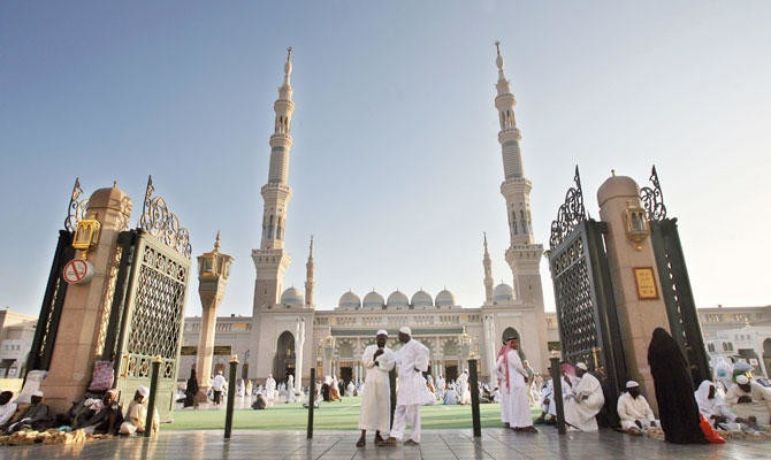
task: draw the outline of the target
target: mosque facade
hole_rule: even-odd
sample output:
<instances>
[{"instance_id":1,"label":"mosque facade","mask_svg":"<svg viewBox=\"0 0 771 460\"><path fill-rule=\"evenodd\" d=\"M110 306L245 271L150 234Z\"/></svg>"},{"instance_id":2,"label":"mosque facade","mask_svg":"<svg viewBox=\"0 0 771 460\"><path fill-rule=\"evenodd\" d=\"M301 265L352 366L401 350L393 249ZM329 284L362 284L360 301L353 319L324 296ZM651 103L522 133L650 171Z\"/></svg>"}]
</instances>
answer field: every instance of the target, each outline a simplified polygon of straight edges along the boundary
<instances>
[{"instance_id":1,"label":"mosque facade","mask_svg":"<svg viewBox=\"0 0 771 460\"><path fill-rule=\"evenodd\" d=\"M304 291L293 287L285 288L284 277L291 260L284 245L288 210L292 192L289 182L289 163L292 144L293 91L291 83L292 59L290 47L284 69L284 78L274 105L275 125L269 143L271 149L268 180L261 190L264 203L260 246L251 252L256 271L252 317L218 318L215 335L214 367L223 367L232 353L242 358L241 377L262 380L271 374L280 382L290 373L307 384L313 367L317 376L336 374L346 380L363 380L364 373L358 360L365 347L373 342L376 330L385 329L394 335L401 326L411 326L414 337L430 348L430 372L452 379L462 372L469 357L479 359L481 379L494 379L495 360L504 334L515 331L519 334L523 351L535 372L545 372L548 366L547 326L539 267L544 248L533 237L530 195L532 184L525 173L514 109L516 101L504 72L504 59L496 42L496 65L498 73L494 103L500 126L498 140L501 146L503 181L500 186L508 219L510 242L505 258L512 272L512 284L494 284L486 237L483 241L482 269L485 296L480 306L471 308L458 305L452 291L445 289L433 295L425 291L380 293L374 290L367 293L344 292L334 310L317 309L314 299L315 264L312 239L307 261ZM200 318L186 318L180 376L185 376L195 360L195 349L200 331Z\"/></svg>"}]
</instances>

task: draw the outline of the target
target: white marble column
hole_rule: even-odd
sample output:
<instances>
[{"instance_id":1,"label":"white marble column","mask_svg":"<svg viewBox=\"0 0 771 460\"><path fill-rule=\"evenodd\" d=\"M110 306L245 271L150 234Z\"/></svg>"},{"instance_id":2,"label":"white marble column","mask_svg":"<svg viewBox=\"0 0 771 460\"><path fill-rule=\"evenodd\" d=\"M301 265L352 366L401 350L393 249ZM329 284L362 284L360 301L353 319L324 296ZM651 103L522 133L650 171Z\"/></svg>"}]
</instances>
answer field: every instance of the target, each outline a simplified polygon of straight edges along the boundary
<instances>
[{"instance_id":1,"label":"white marble column","mask_svg":"<svg viewBox=\"0 0 771 460\"><path fill-rule=\"evenodd\" d=\"M296 357L295 370L295 381L298 386L302 386L304 373L303 372L303 355L305 339L305 320L302 318L298 318L296 326L295 345L295 353Z\"/></svg>"}]
</instances>

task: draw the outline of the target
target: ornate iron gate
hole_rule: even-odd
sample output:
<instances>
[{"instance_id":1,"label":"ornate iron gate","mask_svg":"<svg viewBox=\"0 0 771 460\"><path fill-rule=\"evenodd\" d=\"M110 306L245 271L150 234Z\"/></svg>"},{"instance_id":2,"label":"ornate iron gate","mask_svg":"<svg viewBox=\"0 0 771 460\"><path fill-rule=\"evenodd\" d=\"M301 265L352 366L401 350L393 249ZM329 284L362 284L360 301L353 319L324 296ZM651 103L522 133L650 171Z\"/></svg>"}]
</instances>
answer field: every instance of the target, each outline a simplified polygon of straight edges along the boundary
<instances>
[{"instance_id":1,"label":"ornate iron gate","mask_svg":"<svg viewBox=\"0 0 771 460\"><path fill-rule=\"evenodd\" d=\"M565 201L559 208L557 219L552 222L550 242L549 262L554 288L559 329L563 358L572 363L583 361L595 372L605 388L607 401L616 401L621 384L626 381L627 370L621 342L620 329L615 306L604 241L607 225L587 217L584 205L579 172L576 166L574 181L575 185L568 190Z\"/></svg>"},{"instance_id":2,"label":"ornate iron gate","mask_svg":"<svg viewBox=\"0 0 771 460\"><path fill-rule=\"evenodd\" d=\"M651 239L656 259L657 266L671 331L689 365L692 377L695 385L710 377L709 364L694 300L678 230L676 218L668 218L655 165L650 176L651 187L642 187L640 198L647 212L651 230Z\"/></svg>"},{"instance_id":3,"label":"ornate iron gate","mask_svg":"<svg viewBox=\"0 0 771 460\"><path fill-rule=\"evenodd\" d=\"M187 230L179 225L177 217L171 213L162 197L153 197L154 188L149 178L139 228L121 233L119 242L122 252L103 355L104 359L114 360L116 369L116 388L120 390L123 401L130 399L139 385L149 386L152 359L160 355L162 361L156 404L162 419L168 418L176 397L176 382L181 344L187 286L190 278L191 250Z\"/></svg>"},{"instance_id":4,"label":"ornate iron gate","mask_svg":"<svg viewBox=\"0 0 771 460\"><path fill-rule=\"evenodd\" d=\"M82 219L87 205L87 200L80 198L83 192L77 177L71 193L68 209L68 214L64 224L64 229L60 230L57 243L33 340L25 368L26 371L33 370L49 370L63 305L68 285L62 278L62 270L64 265L75 256L75 251L71 245L77 222Z\"/></svg>"}]
</instances>

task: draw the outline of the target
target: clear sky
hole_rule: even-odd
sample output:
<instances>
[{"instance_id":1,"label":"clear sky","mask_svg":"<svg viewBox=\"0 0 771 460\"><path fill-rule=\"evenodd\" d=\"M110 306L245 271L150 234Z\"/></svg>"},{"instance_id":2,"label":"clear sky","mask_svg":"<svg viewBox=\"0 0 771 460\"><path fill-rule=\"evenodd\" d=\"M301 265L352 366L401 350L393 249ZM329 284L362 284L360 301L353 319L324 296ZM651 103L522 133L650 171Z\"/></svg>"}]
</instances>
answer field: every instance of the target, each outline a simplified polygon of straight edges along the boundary
<instances>
[{"instance_id":1,"label":"clear sky","mask_svg":"<svg viewBox=\"0 0 771 460\"><path fill-rule=\"evenodd\" d=\"M266 180L273 111L287 45L294 46L295 111L290 179L295 194L289 208L287 243L293 261L285 282L302 288L309 235L316 234L317 304L330 309L348 287L361 295L374 287L385 296L397 287L410 295L421 287L434 294L447 285L463 306L478 307L482 301L482 231L488 232L496 281L512 279L503 257L509 238L500 183L503 178L494 95L494 40L500 39L517 104L526 174L533 182L532 207L537 240L547 245L550 225L578 162L582 171L587 207L597 217L596 189L613 169L645 183L651 164L657 164L670 214L677 217L698 306L770 304L771 248L768 241L771 162L771 1L568 1L564 2L480 1L363 2L347 1L267 2L34 2L9 0L0 3L0 186L4 264L0 264L0 305L37 315L57 234L65 216L69 190L78 175L88 194L115 181L133 197L136 223L148 173L191 233L194 255L210 249L217 229L222 231L223 249L237 258L221 313L251 314L254 274L250 251L259 245L262 201L258 191ZM541 265L548 311L555 309L546 261ZM187 313L200 314L196 282L192 283Z\"/></svg>"}]
</instances>

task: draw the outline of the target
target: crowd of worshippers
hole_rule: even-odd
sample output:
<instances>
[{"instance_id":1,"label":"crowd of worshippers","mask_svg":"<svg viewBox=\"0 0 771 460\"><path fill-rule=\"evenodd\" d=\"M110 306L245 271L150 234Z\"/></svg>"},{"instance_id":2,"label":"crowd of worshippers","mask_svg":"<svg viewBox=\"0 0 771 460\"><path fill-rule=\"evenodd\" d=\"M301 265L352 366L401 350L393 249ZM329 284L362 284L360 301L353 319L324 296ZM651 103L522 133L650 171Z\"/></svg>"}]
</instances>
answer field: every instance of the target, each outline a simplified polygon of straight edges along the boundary
<instances>
[{"instance_id":1,"label":"crowd of worshippers","mask_svg":"<svg viewBox=\"0 0 771 460\"><path fill-rule=\"evenodd\" d=\"M74 403L65 414L55 414L45 402L43 392L39 390L33 391L28 404L14 400L14 392L6 391L0 392L0 430L4 436L23 430L43 431L54 428L63 431L83 430L88 434L115 435L131 435L145 432L149 391L146 386L139 386L125 410L119 402L119 390L112 389L107 391L100 397L88 397ZM157 431L160 418L155 410L151 430Z\"/></svg>"}]
</instances>

